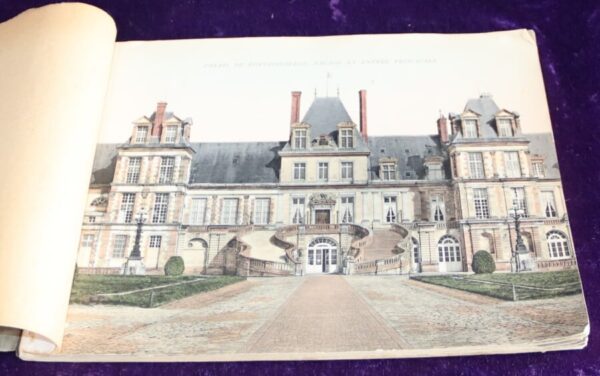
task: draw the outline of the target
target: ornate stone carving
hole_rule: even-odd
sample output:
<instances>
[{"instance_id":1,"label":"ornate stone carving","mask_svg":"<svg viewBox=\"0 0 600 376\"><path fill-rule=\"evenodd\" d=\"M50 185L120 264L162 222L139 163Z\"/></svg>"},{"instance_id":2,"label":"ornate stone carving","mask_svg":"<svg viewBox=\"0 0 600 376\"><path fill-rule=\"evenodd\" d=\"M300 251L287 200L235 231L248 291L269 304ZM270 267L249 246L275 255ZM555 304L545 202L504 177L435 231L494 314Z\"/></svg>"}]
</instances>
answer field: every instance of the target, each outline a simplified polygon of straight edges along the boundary
<instances>
[{"instance_id":1,"label":"ornate stone carving","mask_svg":"<svg viewBox=\"0 0 600 376\"><path fill-rule=\"evenodd\" d=\"M329 205L333 206L336 202L335 198L325 193L314 193L310 198L309 203L311 206L324 205Z\"/></svg>"},{"instance_id":2,"label":"ornate stone carving","mask_svg":"<svg viewBox=\"0 0 600 376\"><path fill-rule=\"evenodd\" d=\"M91 206L105 206L108 204L108 200L106 196L100 196L96 198L91 202Z\"/></svg>"}]
</instances>

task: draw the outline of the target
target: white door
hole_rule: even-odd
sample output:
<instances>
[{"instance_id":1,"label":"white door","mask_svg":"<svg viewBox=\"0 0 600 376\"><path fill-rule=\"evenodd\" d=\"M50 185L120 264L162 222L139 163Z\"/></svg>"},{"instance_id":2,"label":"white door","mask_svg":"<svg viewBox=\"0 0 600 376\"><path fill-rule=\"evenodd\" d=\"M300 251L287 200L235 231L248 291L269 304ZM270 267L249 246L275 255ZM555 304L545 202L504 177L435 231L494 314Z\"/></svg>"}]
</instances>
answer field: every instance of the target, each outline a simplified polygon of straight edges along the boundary
<instances>
[{"instance_id":1,"label":"white door","mask_svg":"<svg viewBox=\"0 0 600 376\"><path fill-rule=\"evenodd\" d=\"M454 238L450 236L445 236L441 238L438 244L438 250L439 272L462 272L463 270L461 253L460 246L459 242Z\"/></svg>"},{"instance_id":2,"label":"white door","mask_svg":"<svg viewBox=\"0 0 600 376\"><path fill-rule=\"evenodd\" d=\"M335 273L338 269L338 265L337 248L335 244L332 240L328 239L319 238L309 244L307 257L306 260L306 274L312 274Z\"/></svg>"}]
</instances>

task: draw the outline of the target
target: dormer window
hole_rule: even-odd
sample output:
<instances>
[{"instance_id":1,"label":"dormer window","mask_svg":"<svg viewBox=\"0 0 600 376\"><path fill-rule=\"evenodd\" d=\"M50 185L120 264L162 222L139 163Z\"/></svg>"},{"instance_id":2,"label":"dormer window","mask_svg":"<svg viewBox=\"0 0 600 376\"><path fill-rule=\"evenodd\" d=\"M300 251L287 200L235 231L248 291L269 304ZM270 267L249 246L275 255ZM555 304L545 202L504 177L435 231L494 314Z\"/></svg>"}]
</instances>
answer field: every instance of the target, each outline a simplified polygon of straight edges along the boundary
<instances>
[{"instance_id":1,"label":"dormer window","mask_svg":"<svg viewBox=\"0 0 600 376\"><path fill-rule=\"evenodd\" d=\"M507 118L500 118L502 119L497 119L497 123L498 133L499 137L509 137L513 136L512 124L511 119Z\"/></svg>"},{"instance_id":2,"label":"dormer window","mask_svg":"<svg viewBox=\"0 0 600 376\"><path fill-rule=\"evenodd\" d=\"M463 137L468 138L477 138L477 120L473 119L468 119L463 121Z\"/></svg>"},{"instance_id":3,"label":"dormer window","mask_svg":"<svg viewBox=\"0 0 600 376\"><path fill-rule=\"evenodd\" d=\"M148 135L148 126L138 126L136 130L135 143L145 143Z\"/></svg>"},{"instance_id":4,"label":"dormer window","mask_svg":"<svg viewBox=\"0 0 600 376\"><path fill-rule=\"evenodd\" d=\"M343 148L353 148L353 130L351 129L341 129L340 132L340 147Z\"/></svg>"},{"instance_id":5,"label":"dormer window","mask_svg":"<svg viewBox=\"0 0 600 376\"><path fill-rule=\"evenodd\" d=\"M164 142L167 143L174 143L176 142L177 134L177 126L169 126L167 127L166 128L165 138Z\"/></svg>"},{"instance_id":6,"label":"dormer window","mask_svg":"<svg viewBox=\"0 0 600 376\"><path fill-rule=\"evenodd\" d=\"M396 168L395 163L386 163L382 165L381 166L381 179L385 181L395 180L396 178Z\"/></svg>"},{"instance_id":7,"label":"dormer window","mask_svg":"<svg viewBox=\"0 0 600 376\"><path fill-rule=\"evenodd\" d=\"M543 161L543 157L539 156L540 155L536 155L532 157L532 175L535 177L540 178L544 178L545 176L545 170Z\"/></svg>"},{"instance_id":8,"label":"dormer window","mask_svg":"<svg viewBox=\"0 0 600 376\"><path fill-rule=\"evenodd\" d=\"M293 144L295 149L306 149L307 143L307 131L305 130L295 130L294 133L294 144Z\"/></svg>"}]
</instances>

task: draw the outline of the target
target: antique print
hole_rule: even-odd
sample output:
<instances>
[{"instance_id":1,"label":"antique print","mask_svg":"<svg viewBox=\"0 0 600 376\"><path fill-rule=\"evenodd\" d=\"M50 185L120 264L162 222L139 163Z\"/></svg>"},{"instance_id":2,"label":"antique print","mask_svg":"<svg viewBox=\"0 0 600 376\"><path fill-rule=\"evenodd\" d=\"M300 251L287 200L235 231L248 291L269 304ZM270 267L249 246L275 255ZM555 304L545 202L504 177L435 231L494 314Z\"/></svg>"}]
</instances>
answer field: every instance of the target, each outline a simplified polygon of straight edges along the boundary
<instances>
[{"instance_id":1,"label":"antique print","mask_svg":"<svg viewBox=\"0 0 600 376\"><path fill-rule=\"evenodd\" d=\"M588 324L534 36L523 31L466 36L363 36L342 38L222 40L163 42L118 44L90 184L64 341L56 356L105 355L199 360L348 358L541 351L583 347Z\"/></svg>"}]
</instances>

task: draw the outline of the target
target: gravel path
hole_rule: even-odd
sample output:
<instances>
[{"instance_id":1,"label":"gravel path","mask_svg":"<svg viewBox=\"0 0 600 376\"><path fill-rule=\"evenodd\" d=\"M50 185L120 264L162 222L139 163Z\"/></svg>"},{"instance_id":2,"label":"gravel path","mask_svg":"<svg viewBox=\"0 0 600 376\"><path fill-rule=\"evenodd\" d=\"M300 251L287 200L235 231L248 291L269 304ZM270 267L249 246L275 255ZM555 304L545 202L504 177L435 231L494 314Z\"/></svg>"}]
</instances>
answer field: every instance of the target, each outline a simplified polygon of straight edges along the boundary
<instances>
[{"instance_id":1,"label":"gravel path","mask_svg":"<svg viewBox=\"0 0 600 376\"><path fill-rule=\"evenodd\" d=\"M364 351L399 349L405 350L492 344L518 344L581 333L588 321L582 295L532 301L506 302L477 295L406 280L397 276L352 276L326 275L300 277L254 278L213 291L196 295L153 309L119 306L95 306L71 305L61 355L124 354L144 357L188 355L257 354L297 352Z\"/></svg>"}]
</instances>

